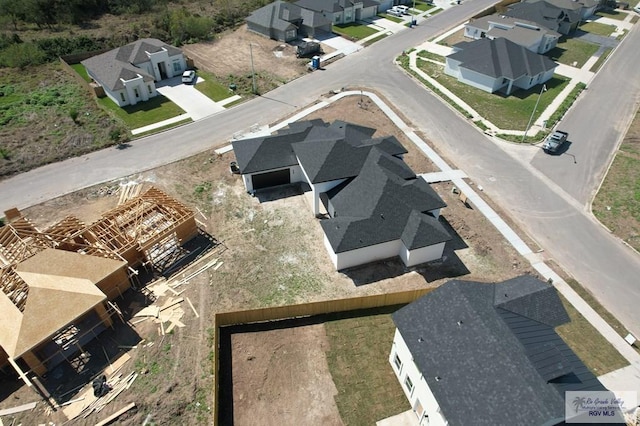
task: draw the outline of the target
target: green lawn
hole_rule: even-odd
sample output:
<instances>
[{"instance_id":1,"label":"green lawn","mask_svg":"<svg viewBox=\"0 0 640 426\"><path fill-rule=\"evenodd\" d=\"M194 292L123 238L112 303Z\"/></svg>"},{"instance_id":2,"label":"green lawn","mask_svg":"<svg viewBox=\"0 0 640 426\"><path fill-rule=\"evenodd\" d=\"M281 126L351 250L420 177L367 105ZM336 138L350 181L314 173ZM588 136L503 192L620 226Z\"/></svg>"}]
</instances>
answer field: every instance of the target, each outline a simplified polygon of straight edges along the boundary
<instances>
[{"instance_id":1,"label":"green lawn","mask_svg":"<svg viewBox=\"0 0 640 426\"><path fill-rule=\"evenodd\" d=\"M370 39L363 43L363 46L368 46L388 36L388 34L384 33L382 33L375 37L371 39Z\"/></svg>"},{"instance_id":2,"label":"green lawn","mask_svg":"<svg viewBox=\"0 0 640 426\"><path fill-rule=\"evenodd\" d=\"M80 63L76 64L70 65L85 81L90 82L92 80L89 76L87 72L85 67L81 64Z\"/></svg>"},{"instance_id":3,"label":"green lawn","mask_svg":"<svg viewBox=\"0 0 640 426\"><path fill-rule=\"evenodd\" d=\"M593 203L592 208L594 215L617 236L625 241L637 250L640 250L640 155L636 146L622 143L620 151L616 156L602 185Z\"/></svg>"},{"instance_id":4,"label":"green lawn","mask_svg":"<svg viewBox=\"0 0 640 426\"><path fill-rule=\"evenodd\" d=\"M347 37L355 40L359 40L367 37L378 32L377 30L370 28L365 25L360 24L356 23L349 23L351 24L335 25L333 27L333 32Z\"/></svg>"},{"instance_id":5,"label":"green lawn","mask_svg":"<svg viewBox=\"0 0 640 426\"><path fill-rule=\"evenodd\" d=\"M204 80L204 81L195 85L195 88L201 92L214 101L218 102L229 97L234 95L234 92L230 90L227 86L218 82L215 77L210 74L199 71L198 74L200 74Z\"/></svg>"},{"instance_id":6,"label":"green lawn","mask_svg":"<svg viewBox=\"0 0 640 426\"><path fill-rule=\"evenodd\" d=\"M563 304L569 315L571 322L562 325L556 328L557 333L578 356L589 369L597 376L622 368L629 365L628 361L588 322L561 294L560 297Z\"/></svg>"},{"instance_id":7,"label":"green lawn","mask_svg":"<svg viewBox=\"0 0 640 426\"><path fill-rule=\"evenodd\" d=\"M329 349L326 355L330 372L338 392L334 398L345 426L364 425L374 425L377 421L410 409L409 404L404 394L388 360L394 336L395 326L388 311L383 313L372 311L370 315L351 318L338 318L324 323L329 343Z\"/></svg>"},{"instance_id":8,"label":"green lawn","mask_svg":"<svg viewBox=\"0 0 640 426\"><path fill-rule=\"evenodd\" d=\"M404 20L398 17L393 16L385 13L380 13L376 16L390 20L397 23L401 23L405 21Z\"/></svg>"},{"instance_id":9,"label":"green lawn","mask_svg":"<svg viewBox=\"0 0 640 426\"><path fill-rule=\"evenodd\" d=\"M415 5L415 9L417 9L421 11L427 11L434 8L435 7L434 5L421 2L416 2Z\"/></svg>"},{"instance_id":10,"label":"green lawn","mask_svg":"<svg viewBox=\"0 0 640 426\"><path fill-rule=\"evenodd\" d=\"M111 112L125 124L128 129L134 129L162 121L179 115L185 113L182 109L165 97L160 94L144 102L140 102L133 106L120 107L107 97L105 97L97 100L102 107Z\"/></svg>"},{"instance_id":11,"label":"green lawn","mask_svg":"<svg viewBox=\"0 0 640 426\"><path fill-rule=\"evenodd\" d=\"M548 53L548 55L552 60L557 61L563 64L571 66L582 67L589 58L598 50L599 46L575 39L567 38L559 42L557 46Z\"/></svg>"},{"instance_id":12,"label":"green lawn","mask_svg":"<svg viewBox=\"0 0 640 426\"><path fill-rule=\"evenodd\" d=\"M603 24L595 22L587 22L582 24L579 28L583 31L590 32L588 33L605 36L610 36L617 28L613 25Z\"/></svg>"},{"instance_id":13,"label":"green lawn","mask_svg":"<svg viewBox=\"0 0 640 426\"><path fill-rule=\"evenodd\" d=\"M607 18L619 20L624 20L627 15L627 14L619 12L616 10L612 10L604 9L599 11L594 15Z\"/></svg>"},{"instance_id":14,"label":"green lawn","mask_svg":"<svg viewBox=\"0 0 640 426\"><path fill-rule=\"evenodd\" d=\"M517 90L508 97L498 94L491 94L462 83L452 77L445 75L443 66L426 61L418 59L418 65L420 69L432 77L436 78L439 83L443 85L491 122L500 128L514 130L524 130L526 127L539 95L542 86L538 85L528 90ZM545 83L547 91L542 93L534 119L536 119L569 82L566 78L555 76Z\"/></svg>"}]
</instances>

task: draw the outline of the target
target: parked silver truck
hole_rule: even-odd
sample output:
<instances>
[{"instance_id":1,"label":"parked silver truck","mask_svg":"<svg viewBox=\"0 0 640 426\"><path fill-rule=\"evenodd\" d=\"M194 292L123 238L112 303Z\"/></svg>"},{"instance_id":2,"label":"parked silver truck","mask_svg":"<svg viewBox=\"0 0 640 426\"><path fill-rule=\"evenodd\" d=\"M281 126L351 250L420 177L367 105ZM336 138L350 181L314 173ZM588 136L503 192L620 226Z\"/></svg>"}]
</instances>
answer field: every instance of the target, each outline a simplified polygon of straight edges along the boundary
<instances>
[{"instance_id":1,"label":"parked silver truck","mask_svg":"<svg viewBox=\"0 0 640 426\"><path fill-rule=\"evenodd\" d=\"M543 144L542 148L545 152L550 153L554 153L558 151L563 144L567 141L568 137L568 132L557 130L550 134L547 138Z\"/></svg>"}]
</instances>

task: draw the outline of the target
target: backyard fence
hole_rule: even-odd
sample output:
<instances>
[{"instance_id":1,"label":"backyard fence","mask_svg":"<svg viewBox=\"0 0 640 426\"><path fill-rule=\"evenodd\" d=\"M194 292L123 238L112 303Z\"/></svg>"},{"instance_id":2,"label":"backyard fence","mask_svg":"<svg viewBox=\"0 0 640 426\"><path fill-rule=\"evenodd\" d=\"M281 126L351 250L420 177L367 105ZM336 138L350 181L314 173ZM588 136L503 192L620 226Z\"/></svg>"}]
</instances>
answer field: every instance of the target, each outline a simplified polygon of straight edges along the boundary
<instances>
[{"instance_id":1,"label":"backyard fence","mask_svg":"<svg viewBox=\"0 0 640 426\"><path fill-rule=\"evenodd\" d=\"M410 303L434 289L431 288L421 288L423 289L410 290L392 293L356 297L273 307L218 313L214 315L214 396L213 425L218 426L219 408L219 375L220 333L220 328L225 326L284 320L293 318L310 317L319 315L376 308Z\"/></svg>"}]
</instances>

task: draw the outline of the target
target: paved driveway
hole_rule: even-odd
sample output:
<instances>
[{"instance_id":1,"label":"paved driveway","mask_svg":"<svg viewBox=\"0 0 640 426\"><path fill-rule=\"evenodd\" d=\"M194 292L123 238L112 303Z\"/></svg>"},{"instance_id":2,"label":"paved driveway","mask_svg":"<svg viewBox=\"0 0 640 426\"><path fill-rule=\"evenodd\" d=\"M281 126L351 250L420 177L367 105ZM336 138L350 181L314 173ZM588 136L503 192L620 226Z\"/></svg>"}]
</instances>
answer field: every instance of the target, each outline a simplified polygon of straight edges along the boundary
<instances>
[{"instance_id":1,"label":"paved driveway","mask_svg":"<svg viewBox=\"0 0 640 426\"><path fill-rule=\"evenodd\" d=\"M222 106L218 105L212 100L197 90L193 84L182 84L180 76L158 82L156 86L157 91L168 98L183 109L194 121L196 121L221 111L225 109ZM202 81L201 77L198 77L198 81Z\"/></svg>"},{"instance_id":2,"label":"paved driveway","mask_svg":"<svg viewBox=\"0 0 640 426\"><path fill-rule=\"evenodd\" d=\"M362 46L356 43L350 41L340 36L333 34L326 35L320 36L317 38L323 43L341 52L345 55L348 55L357 51L363 48Z\"/></svg>"}]
</instances>

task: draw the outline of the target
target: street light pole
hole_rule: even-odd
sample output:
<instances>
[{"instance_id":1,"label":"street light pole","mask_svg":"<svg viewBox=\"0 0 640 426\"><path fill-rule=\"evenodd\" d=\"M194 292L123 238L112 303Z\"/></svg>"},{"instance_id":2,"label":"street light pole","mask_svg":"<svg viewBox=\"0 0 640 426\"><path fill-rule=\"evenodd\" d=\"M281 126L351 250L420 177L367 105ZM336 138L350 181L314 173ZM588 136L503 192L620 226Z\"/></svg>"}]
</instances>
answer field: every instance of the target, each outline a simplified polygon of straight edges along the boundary
<instances>
[{"instance_id":1,"label":"street light pole","mask_svg":"<svg viewBox=\"0 0 640 426\"><path fill-rule=\"evenodd\" d=\"M547 90L545 84L543 84L543 85L540 92L538 97L531 115L528 123L525 129L525 131L522 138L522 142L524 142L526 137L526 135L531 125L534 116L538 106L542 93Z\"/></svg>"},{"instance_id":2,"label":"street light pole","mask_svg":"<svg viewBox=\"0 0 640 426\"><path fill-rule=\"evenodd\" d=\"M256 85L255 72L253 59L252 48L252 44L250 43L249 42L250 50L251 67L252 73L252 88L253 94L257 94L257 89Z\"/></svg>"}]
</instances>

